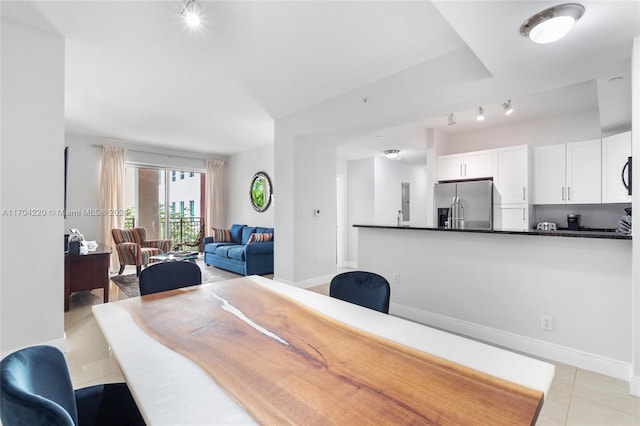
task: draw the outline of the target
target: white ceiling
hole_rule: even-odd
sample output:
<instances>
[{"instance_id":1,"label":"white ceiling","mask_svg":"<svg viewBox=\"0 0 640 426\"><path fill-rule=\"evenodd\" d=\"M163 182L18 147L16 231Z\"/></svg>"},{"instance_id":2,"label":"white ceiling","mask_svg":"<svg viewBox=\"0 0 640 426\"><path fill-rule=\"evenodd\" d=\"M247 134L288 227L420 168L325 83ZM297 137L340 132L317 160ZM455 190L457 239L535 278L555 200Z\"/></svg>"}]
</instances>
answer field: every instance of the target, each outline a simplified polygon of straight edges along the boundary
<instances>
[{"instance_id":1,"label":"white ceiling","mask_svg":"<svg viewBox=\"0 0 640 426\"><path fill-rule=\"evenodd\" d=\"M203 153L232 154L274 142L274 120L305 110L325 114L335 122L331 137L348 144L339 150L342 158L356 158L376 152L395 134L397 148L413 149L416 129L434 127L446 132L467 132L475 122L475 107L484 105L493 126L507 124L499 106L509 97L517 109L510 122L599 108L603 129L630 122L630 57L633 37L640 35L640 1L580 1L587 11L565 40L549 45L536 45L518 34L521 23L536 12L558 3L546 1L245 1L201 1L205 22L201 31L187 30L179 14L181 1L1 1L2 16L59 33L66 38L66 69L65 114L68 131ZM457 125L447 126L447 113L456 112ZM607 82L618 75L625 79ZM409 124L408 129L392 130Z\"/></svg>"}]
</instances>

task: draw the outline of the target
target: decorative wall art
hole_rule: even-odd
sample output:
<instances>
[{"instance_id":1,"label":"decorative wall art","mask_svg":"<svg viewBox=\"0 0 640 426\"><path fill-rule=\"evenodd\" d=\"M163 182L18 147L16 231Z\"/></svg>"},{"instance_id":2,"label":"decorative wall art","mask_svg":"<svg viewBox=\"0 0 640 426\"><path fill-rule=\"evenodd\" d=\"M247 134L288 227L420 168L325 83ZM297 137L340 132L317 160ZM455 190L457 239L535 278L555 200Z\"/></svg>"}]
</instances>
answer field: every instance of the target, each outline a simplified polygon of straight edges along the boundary
<instances>
[{"instance_id":1,"label":"decorative wall art","mask_svg":"<svg viewBox=\"0 0 640 426\"><path fill-rule=\"evenodd\" d=\"M269 176L264 172L260 171L255 174L254 175L251 181L250 190L250 198L252 207L259 212L264 212L270 205L272 197L272 185Z\"/></svg>"}]
</instances>

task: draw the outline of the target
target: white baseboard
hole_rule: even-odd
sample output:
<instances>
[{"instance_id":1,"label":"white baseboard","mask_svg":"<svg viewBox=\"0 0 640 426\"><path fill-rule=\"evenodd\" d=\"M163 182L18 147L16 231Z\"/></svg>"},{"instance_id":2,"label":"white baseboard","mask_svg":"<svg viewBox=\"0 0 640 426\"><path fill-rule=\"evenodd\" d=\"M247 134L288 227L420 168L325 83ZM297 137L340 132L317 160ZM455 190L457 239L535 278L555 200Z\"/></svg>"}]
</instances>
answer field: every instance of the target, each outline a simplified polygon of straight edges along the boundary
<instances>
[{"instance_id":1,"label":"white baseboard","mask_svg":"<svg viewBox=\"0 0 640 426\"><path fill-rule=\"evenodd\" d=\"M35 343L32 345L24 346L26 347L33 346L41 345L45 345L52 346L58 348L61 352L66 353L67 351L67 346L66 335L65 337L53 340L46 342L39 343ZM24 347L20 347L4 352L0 353L0 359L2 359L8 355L19 350L24 348Z\"/></svg>"},{"instance_id":2,"label":"white baseboard","mask_svg":"<svg viewBox=\"0 0 640 426\"><path fill-rule=\"evenodd\" d=\"M358 268L358 264L357 261L348 261L344 262L344 267L349 268L356 269Z\"/></svg>"},{"instance_id":3,"label":"white baseboard","mask_svg":"<svg viewBox=\"0 0 640 426\"><path fill-rule=\"evenodd\" d=\"M307 288L330 283L331 279L337 274L330 274L324 276L316 277L301 281L297 281L294 285L298 287L306 289Z\"/></svg>"},{"instance_id":4,"label":"white baseboard","mask_svg":"<svg viewBox=\"0 0 640 426\"><path fill-rule=\"evenodd\" d=\"M632 382L631 371L631 364L599 355L521 335L453 318L420 310L409 306L392 303L390 311L392 314L431 326L516 351L558 362L568 364L583 369L595 372L626 381L630 381L631 387L636 386L636 391L640 391L640 378L636 377L637 382Z\"/></svg>"}]
</instances>

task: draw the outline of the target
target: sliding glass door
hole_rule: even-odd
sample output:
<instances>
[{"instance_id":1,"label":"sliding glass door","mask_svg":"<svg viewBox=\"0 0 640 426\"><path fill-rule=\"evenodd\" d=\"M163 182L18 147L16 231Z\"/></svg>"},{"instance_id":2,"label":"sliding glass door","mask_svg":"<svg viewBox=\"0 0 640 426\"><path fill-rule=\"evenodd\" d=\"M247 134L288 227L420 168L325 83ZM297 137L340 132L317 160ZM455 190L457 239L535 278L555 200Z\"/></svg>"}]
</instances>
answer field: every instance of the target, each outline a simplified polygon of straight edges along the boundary
<instances>
[{"instance_id":1,"label":"sliding glass door","mask_svg":"<svg viewBox=\"0 0 640 426\"><path fill-rule=\"evenodd\" d=\"M204 193L205 179L204 173L190 171L128 165L126 171L126 209L127 213L125 223L126 228L140 227L145 228L148 239L170 239L173 247L191 249L195 247L203 222L204 212Z\"/></svg>"}]
</instances>

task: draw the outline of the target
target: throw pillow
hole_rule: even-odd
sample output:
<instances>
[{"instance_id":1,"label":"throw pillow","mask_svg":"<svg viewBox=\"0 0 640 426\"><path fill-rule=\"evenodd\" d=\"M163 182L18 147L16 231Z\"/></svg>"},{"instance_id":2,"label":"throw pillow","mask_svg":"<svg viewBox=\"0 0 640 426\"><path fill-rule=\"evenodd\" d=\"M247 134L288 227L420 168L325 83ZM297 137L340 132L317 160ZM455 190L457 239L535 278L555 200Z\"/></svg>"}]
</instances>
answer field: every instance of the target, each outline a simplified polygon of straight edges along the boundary
<instances>
[{"instance_id":1,"label":"throw pillow","mask_svg":"<svg viewBox=\"0 0 640 426\"><path fill-rule=\"evenodd\" d=\"M227 229L212 228L212 232L213 242L232 242L231 238L230 231Z\"/></svg>"},{"instance_id":2,"label":"throw pillow","mask_svg":"<svg viewBox=\"0 0 640 426\"><path fill-rule=\"evenodd\" d=\"M249 238L247 244L255 243L260 242L266 242L271 241L273 234L269 233L252 233Z\"/></svg>"}]
</instances>

